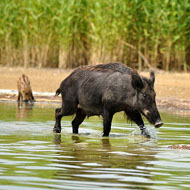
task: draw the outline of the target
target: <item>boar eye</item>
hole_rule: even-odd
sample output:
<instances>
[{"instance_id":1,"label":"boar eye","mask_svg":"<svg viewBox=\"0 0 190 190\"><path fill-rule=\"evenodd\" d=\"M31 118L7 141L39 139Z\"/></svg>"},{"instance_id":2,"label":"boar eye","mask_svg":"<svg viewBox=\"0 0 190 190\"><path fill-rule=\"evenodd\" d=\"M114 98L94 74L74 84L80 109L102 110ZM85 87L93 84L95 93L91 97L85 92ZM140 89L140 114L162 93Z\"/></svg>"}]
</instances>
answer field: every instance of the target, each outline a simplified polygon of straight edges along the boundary
<instances>
[{"instance_id":1,"label":"boar eye","mask_svg":"<svg viewBox=\"0 0 190 190\"><path fill-rule=\"evenodd\" d=\"M143 93L143 98L146 98L147 96L147 94Z\"/></svg>"}]
</instances>

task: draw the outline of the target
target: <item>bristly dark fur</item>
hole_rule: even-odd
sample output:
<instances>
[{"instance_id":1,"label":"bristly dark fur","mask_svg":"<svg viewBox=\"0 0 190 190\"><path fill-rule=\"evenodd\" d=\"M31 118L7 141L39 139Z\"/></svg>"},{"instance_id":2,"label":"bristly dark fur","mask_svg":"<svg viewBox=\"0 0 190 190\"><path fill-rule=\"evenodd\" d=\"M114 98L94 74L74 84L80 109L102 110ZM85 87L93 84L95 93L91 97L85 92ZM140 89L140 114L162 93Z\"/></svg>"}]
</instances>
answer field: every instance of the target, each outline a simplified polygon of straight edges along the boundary
<instances>
[{"instance_id":1,"label":"bristly dark fur","mask_svg":"<svg viewBox=\"0 0 190 190\"><path fill-rule=\"evenodd\" d=\"M63 116L67 116L75 114L75 118L72 122L73 133L78 133L79 126L87 116L102 115L104 128L103 132L103 136L108 136L110 132L113 115L117 112L124 111L128 118L130 120L136 123L140 128L143 135L148 136L150 135L144 130L144 123L141 114L143 114L148 120L151 123L157 127L161 127L162 123L155 101L155 92L153 88L154 78L153 72L151 75L151 80L141 76L130 68L121 63L110 63L106 64L102 64L94 66L83 66L76 69L64 80L61 83L56 92L57 97L61 92L62 98L62 106L56 109L55 114L56 122L54 128L54 132L59 133L61 132L61 119Z\"/></svg>"},{"instance_id":2,"label":"bristly dark fur","mask_svg":"<svg viewBox=\"0 0 190 190\"><path fill-rule=\"evenodd\" d=\"M96 71L99 72L111 72L109 73L117 72L124 73L122 74L126 73L131 74L129 73L133 70L132 69L121 63L114 62L116 63L102 64L101 64L93 66L84 66L78 67L82 70Z\"/></svg>"}]
</instances>

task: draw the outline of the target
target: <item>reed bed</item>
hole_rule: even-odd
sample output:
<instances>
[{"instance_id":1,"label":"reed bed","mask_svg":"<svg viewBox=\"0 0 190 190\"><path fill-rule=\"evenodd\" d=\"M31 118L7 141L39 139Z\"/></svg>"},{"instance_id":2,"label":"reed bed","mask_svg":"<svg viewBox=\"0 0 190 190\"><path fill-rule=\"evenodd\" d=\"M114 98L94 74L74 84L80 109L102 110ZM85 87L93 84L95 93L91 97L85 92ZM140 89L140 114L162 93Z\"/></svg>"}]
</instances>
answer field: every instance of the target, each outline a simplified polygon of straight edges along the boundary
<instances>
[{"instance_id":1,"label":"reed bed","mask_svg":"<svg viewBox=\"0 0 190 190\"><path fill-rule=\"evenodd\" d=\"M177 0L165 0L163 1L157 0L69 0L0 0L0 65L34 67L48 67L73 68L82 65L102 63L115 61L124 63L132 67L140 70L151 67L167 70L190 70L190 0L185 0L181 1Z\"/></svg>"}]
</instances>

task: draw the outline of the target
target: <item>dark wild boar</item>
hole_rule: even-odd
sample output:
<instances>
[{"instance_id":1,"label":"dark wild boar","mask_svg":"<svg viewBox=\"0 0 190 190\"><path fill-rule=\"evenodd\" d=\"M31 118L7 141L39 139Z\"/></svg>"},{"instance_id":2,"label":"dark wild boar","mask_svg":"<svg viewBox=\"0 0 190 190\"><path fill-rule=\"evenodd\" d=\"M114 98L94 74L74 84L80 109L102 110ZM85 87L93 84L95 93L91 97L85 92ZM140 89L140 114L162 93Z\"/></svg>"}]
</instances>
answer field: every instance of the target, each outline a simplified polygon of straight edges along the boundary
<instances>
[{"instance_id":1,"label":"dark wild boar","mask_svg":"<svg viewBox=\"0 0 190 190\"><path fill-rule=\"evenodd\" d=\"M24 74L22 74L19 78L17 82L18 96L18 101L20 102L24 101L25 102L31 101L35 101L33 96L31 87L30 82L28 76L27 76Z\"/></svg>"},{"instance_id":2,"label":"dark wild boar","mask_svg":"<svg viewBox=\"0 0 190 190\"><path fill-rule=\"evenodd\" d=\"M117 112L124 111L129 119L135 122L140 128L142 135L150 137L149 133L146 129L142 119L141 114L145 116L151 124L158 128L163 124L161 120L160 115L157 109L155 98L156 94L154 88L155 77L154 72L150 71L150 78L143 77L128 67L121 63L109 63L95 66L80 67L75 70L64 80L62 82L60 86L56 91L56 95L62 94L62 107L55 110L55 117L56 121L53 132L61 133L61 117L76 114L75 118L72 122L73 133L78 133L79 125L82 123L86 116L101 115L103 116L103 136L109 136L113 115Z\"/></svg>"}]
</instances>

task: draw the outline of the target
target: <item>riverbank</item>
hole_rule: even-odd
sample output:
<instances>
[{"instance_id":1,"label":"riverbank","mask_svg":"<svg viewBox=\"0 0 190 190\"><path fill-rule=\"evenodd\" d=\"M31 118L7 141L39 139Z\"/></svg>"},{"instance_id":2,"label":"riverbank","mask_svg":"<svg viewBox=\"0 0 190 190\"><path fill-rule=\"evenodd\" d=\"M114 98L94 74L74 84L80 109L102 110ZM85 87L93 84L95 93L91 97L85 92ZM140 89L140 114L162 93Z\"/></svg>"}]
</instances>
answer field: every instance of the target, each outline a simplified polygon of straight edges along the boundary
<instances>
[{"instance_id":1,"label":"riverbank","mask_svg":"<svg viewBox=\"0 0 190 190\"><path fill-rule=\"evenodd\" d=\"M26 69L22 68L18 68L0 67L0 101L17 101L17 88L16 84L18 79L21 74L25 73L29 78L31 82L32 89L34 93L34 96L37 102L60 102L62 97L54 97L55 91L59 86L62 80L70 74L73 70L55 69L46 69L28 68ZM171 109L169 110L175 109L187 111L190 111L190 73L178 73L172 72L156 71L156 75L155 88L157 94L157 98L156 98L158 106L163 109ZM142 72L140 75L149 76L149 72Z\"/></svg>"}]
</instances>

